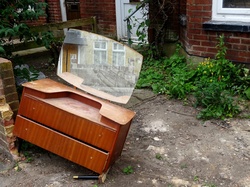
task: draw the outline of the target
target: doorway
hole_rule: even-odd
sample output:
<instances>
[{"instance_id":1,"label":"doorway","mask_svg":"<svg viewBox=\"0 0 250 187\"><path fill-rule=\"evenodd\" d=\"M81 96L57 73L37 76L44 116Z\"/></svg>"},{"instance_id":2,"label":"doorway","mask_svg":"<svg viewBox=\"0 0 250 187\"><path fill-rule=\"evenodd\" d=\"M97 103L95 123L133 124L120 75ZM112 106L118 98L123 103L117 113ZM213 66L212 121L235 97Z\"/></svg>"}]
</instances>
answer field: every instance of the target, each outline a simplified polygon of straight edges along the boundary
<instances>
[{"instance_id":1,"label":"doorway","mask_svg":"<svg viewBox=\"0 0 250 187\"><path fill-rule=\"evenodd\" d=\"M138 5L141 1L139 0L116 0L116 16L117 30L117 34L118 40L122 40L124 41L128 40L127 27L127 23L128 22L124 21L131 13L135 11ZM138 38L136 34L136 31L139 24L138 22L140 22L144 21L144 20L143 16L145 12L143 12L140 10L139 9L131 18L132 20L131 25L133 25L131 32L131 39L134 41L138 41Z\"/></svg>"}]
</instances>

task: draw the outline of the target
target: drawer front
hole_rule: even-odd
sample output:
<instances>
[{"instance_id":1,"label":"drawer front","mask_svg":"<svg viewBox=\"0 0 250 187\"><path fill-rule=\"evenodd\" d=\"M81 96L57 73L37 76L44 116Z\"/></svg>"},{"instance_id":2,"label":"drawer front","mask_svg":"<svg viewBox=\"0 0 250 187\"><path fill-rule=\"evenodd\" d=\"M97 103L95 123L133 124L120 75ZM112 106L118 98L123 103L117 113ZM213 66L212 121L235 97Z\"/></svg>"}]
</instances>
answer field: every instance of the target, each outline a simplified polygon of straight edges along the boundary
<instances>
[{"instance_id":1,"label":"drawer front","mask_svg":"<svg viewBox=\"0 0 250 187\"><path fill-rule=\"evenodd\" d=\"M116 130L112 129L113 128L108 128L108 125L98 124L87 119L83 117L85 116L80 117L76 115L70 113L66 111L46 103L40 100L24 95L21 102L19 109L18 114L32 120L58 131L70 136L74 138L92 145L106 151L112 151L116 137Z\"/></svg>"},{"instance_id":2,"label":"drawer front","mask_svg":"<svg viewBox=\"0 0 250 187\"><path fill-rule=\"evenodd\" d=\"M53 130L43 126L39 125L39 124L18 115L16 119L14 130L14 134L18 137L38 146L56 154L71 161L87 168L99 174L103 173L109 154L92 147L81 142L66 136Z\"/></svg>"}]
</instances>

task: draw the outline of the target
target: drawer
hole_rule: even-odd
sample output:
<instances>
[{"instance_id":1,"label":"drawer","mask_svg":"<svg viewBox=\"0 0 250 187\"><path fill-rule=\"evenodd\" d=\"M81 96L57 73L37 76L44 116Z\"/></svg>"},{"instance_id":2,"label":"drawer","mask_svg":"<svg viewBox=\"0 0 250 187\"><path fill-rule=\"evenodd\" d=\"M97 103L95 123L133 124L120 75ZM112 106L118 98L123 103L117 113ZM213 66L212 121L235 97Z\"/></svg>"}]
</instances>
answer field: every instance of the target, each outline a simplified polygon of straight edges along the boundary
<instances>
[{"instance_id":1,"label":"drawer","mask_svg":"<svg viewBox=\"0 0 250 187\"><path fill-rule=\"evenodd\" d=\"M109 153L99 150L86 144L74 139L67 136L51 129L41 125L30 120L18 115L15 122L14 131L14 135L29 142L47 150L60 156L100 174L103 173L107 160L109 156Z\"/></svg>"},{"instance_id":2,"label":"drawer","mask_svg":"<svg viewBox=\"0 0 250 187\"><path fill-rule=\"evenodd\" d=\"M57 99L57 103L70 102L77 106L77 112L81 112L82 116L75 115L56 106L55 107L50 99L50 104L46 103L47 100L38 99L29 95L24 94L22 98L18 113L18 114L38 123L46 126L67 135L71 137L92 145L106 151L111 151L115 143L117 130L113 127L109 127L109 124L104 124L100 121L100 117L99 110L90 106L85 106L87 105L73 100L69 98L61 98ZM93 120L88 119L90 115ZM67 110L71 110L70 106ZM119 126L117 123L117 129Z\"/></svg>"}]
</instances>

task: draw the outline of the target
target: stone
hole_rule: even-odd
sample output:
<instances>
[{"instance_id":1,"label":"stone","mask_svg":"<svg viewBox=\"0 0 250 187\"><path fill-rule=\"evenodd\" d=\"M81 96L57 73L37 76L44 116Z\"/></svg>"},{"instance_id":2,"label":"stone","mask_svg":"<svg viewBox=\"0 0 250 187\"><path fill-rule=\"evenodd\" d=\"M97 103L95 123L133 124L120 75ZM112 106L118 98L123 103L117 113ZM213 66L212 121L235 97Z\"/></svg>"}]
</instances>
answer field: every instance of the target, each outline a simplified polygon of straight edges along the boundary
<instances>
[{"instance_id":1,"label":"stone","mask_svg":"<svg viewBox=\"0 0 250 187\"><path fill-rule=\"evenodd\" d=\"M14 125L14 119L6 120L7 119L3 120L3 124L1 125L5 126Z\"/></svg>"},{"instance_id":2,"label":"stone","mask_svg":"<svg viewBox=\"0 0 250 187\"><path fill-rule=\"evenodd\" d=\"M6 104L6 100L4 95L0 95L0 106L2 106Z\"/></svg>"},{"instance_id":3,"label":"stone","mask_svg":"<svg viewBox=\"0 0 250 187\"><path fill-rule=\"evenodd\" d=\"M18 139L16 137L12 135L11 137L7 137L7 142L10 143L16 143L14 142Z\"/></svg>"},{"instance_id":4,"label":"stone","mask_svg":"<svg viewBox=\"0 0 250 187\"><path fill-rule=\"evenodd\" d=\"M12 68L12 64L8 59L0 58L0 66L2 71L11 70Z\"/></svg>"},{"instance_id":5,"label":"stone","mask_svg":"<svg viewBox=\"0 0 250 187\"><path fill-rule=\"evenodd\" d=\"M16 148L15 143L16 142L11 142L13 143L9 143L8 146L9 150L15 149Z\"/></svg>"},{"instance_id":6,"label":"stone","mask_svg":"<svg viewBox=\"0 0 250 187\"><path fill-rule=\"evenodd\" d=\"M0 118L4 120L11 120L11 119L13 115L13 113L9 105L7 104L3 105L1 105L0 108Z\"/></svg>"},{"instance_id":7,"label":"stone","mask_svg":"<svg viewBox=\"0 0 250 187\"><path fill-rule=\"evenodd\" d=\"M0 97L4 95L4 89L3 85L3 81L0 77ZM1 100L0 102L1 104Z\"/></svg>"},{"instance_id":8,"label":"stone","mask_svg":"<svg viewBox=\"0 0 250 187\"><path fill-rule=\"evenodd\" d=\"M6 126L5 129L5 135L8 137L13 137L13 133L14 125L8 125L10 126Z\"/></svg>"}]
</instances>

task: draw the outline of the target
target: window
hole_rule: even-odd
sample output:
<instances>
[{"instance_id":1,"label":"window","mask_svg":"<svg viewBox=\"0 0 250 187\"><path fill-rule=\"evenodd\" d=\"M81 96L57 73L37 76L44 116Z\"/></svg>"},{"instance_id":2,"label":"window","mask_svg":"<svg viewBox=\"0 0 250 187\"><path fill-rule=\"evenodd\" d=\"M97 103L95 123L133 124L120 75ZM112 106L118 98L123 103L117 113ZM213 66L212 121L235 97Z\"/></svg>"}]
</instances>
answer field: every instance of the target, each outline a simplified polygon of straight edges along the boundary
<instances>
[{"instance_id":1,"label":"window","mask_svg":"<svg viewBox=\"0 0 250 187\"><path fill-rule=\"evenodd\" d=\"M125 62L125 47L122 45L117 43L113 43L113 65L116 66L124 66Z\"/></svg>"},{"instance_id":2,"label":"window","mask_svg":"<svg viewBox=\"0 0 250 187\"><path fill-rule=\"evenodd\" d=\"M94 43L94 64L104 65L107 64L107 42L105 41L97 41L95 42Z\"/></svg>"},{"instance_id":3,"label":"window","mask_svg":"<svg viewBox=\"0 0 250 187\"><path fill-rule=\"evenodd\" d=\"M216 21L235 21L250 22L250 0L213 0L213 12L212 19Z\"/></svg>"},{"instance_id":4,"label":"window","mask_svg":"<svg viewBox=\"0 0 250 187\"><path fill-rule=\"evenodd\" d=\"M248 0L223 0L223 8L250 8L250 1Z\"/></svg>"}]
</instances>

